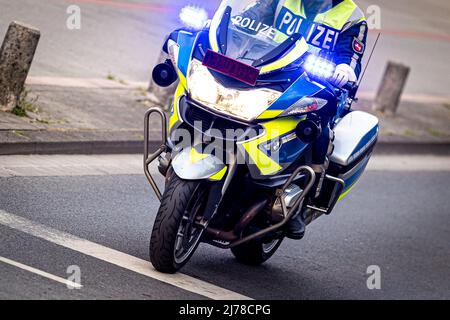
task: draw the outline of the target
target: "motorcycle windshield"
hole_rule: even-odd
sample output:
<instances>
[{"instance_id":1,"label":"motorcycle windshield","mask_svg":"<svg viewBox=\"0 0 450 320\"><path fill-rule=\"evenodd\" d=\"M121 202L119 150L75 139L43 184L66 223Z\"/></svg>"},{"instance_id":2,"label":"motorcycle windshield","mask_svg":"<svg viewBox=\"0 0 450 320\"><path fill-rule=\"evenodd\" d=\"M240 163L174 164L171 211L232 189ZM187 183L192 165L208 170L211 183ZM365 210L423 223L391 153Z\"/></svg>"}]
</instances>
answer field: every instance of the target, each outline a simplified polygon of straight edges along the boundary
<instances>
[{"instance_id":1,"label":"motorcycle windshield","mask_svg":"<svg viewBox=\"0 0 450 320\"><path fill-rule=\"evenodd\" d=\"M210 30L210 41L212 49L225 55L248 65L260 67L272 61L264 61L281 46L287 50L280 52L280 59L290 50L296 50L297 59L308 50L305 39L312 25L320 23L325 16L327 11L332 8L332 0L243 0L224 0L212 20ZM290 45L289 40L293 41Z\"/></svg>"}]
</instances>

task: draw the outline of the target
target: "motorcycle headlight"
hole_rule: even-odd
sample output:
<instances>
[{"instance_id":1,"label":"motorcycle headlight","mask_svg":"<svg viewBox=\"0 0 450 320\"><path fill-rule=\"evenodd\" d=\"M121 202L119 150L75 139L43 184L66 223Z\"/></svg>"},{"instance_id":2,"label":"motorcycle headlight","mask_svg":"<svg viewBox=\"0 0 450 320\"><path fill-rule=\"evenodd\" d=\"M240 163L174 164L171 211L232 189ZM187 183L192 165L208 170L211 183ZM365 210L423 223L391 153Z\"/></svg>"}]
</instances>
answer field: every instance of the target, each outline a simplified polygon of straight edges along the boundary
<instances>
[{"instance_id":1,"label":"motorcycle headlight","mask_svg":"<svg viewBox=\"0 0 450 320\"><path fill-rule=\"evenodd\" d=\"M240 90L227 88L218 83L206 67L201 64L199 60L192 60L187 78L189 91L191 98L211 109L223 114L230 115L242 120L251 121L255 119L260 115L274 102L281 96L280 92L273 90L261 88L262 89Z\"/></svg>"}]
</instances>

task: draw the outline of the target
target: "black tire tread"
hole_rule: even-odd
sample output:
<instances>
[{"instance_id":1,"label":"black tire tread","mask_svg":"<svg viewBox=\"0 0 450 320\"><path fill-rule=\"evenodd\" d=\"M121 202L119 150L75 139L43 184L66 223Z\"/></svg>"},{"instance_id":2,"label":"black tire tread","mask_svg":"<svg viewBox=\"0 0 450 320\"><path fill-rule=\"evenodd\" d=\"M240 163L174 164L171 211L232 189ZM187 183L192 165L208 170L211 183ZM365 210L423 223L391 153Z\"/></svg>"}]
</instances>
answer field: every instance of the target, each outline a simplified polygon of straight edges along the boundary
<instances>
[{"instance_id":1,"label":"black tire tread","mask_svg":"<svg viewBox=\"0 0 450 320\"><path fill-rule=\"evenodd\" d=\"M191 181L186 181L181 179L174 174L172 174L167 184L153 227L150 243L150 260L154 267L159 271L166 273L174 273L179 270L182 266L176 264L174 258L174 248L177 234L184 211L195 190L199 182Z\"/></svg>"}]
</instances>

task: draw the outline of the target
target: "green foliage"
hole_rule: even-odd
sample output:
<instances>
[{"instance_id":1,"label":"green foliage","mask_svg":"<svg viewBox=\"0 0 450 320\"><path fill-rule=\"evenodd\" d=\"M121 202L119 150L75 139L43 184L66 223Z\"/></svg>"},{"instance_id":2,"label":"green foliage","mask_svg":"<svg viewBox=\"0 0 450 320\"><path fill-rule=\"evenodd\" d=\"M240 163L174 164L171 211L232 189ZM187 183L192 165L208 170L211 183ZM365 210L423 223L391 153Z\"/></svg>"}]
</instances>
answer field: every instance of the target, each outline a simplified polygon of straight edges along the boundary
<instances>
[{"instance_id":1,"label":"green foliage","mask_svg":"<svg viewBox=\"0 0 450 320\"><path fill-rule=\"evenodd\" d=\"M108 72L107 78L106 76L107 80L115 81L116 79L116 78L113 74L109 73Z\"/></svg>"},{"instance_id":2,"label":"green foliage","mask_svg":"<svg viewBox=\"0 0 450 320\"><path fill-rule=\"evenodd\" d=\"M417 136L417 134L414 130L410 129L406 129L404 132L405 137L406 136L408 136L412 137Z\"/></svg>"},{"instance_id":3,"label":"green foliage","mask_svg":"<svg viewBox=\"0 0 450 320\"><path fill-rule=\"evenodd\" d=\"M436 137L446 137L449 135L447 134L446 133L436 129L432 128L428 128L427 130L430 135Z\"/></svg>"},{"instance_id":4,"label":"green foliage","mask_svg":"<svg viewBox=\"0 0 450 320\"><path fill-rule=\"evenodd\" d=\"M29 99L28 95L29 91L25 89L24 89L20 96L20 97L16 105L11 112L15 115L21 117L26 117L28 116L27 112L38 113L39 109L36 105L36 103L38 99L38 96L33 99Z\"/></svg>"},{"instance_id":5,"label":"green foliage","mask_svg":"<svg viewBox=\"0 0 450 320\"><path fill-rule=\"evenodd\" d=\"M11 112L15 115L19 117L26 117L27 115L26 111L18 106L17 106L13 108Z\"/></svg>"}]
</instances>

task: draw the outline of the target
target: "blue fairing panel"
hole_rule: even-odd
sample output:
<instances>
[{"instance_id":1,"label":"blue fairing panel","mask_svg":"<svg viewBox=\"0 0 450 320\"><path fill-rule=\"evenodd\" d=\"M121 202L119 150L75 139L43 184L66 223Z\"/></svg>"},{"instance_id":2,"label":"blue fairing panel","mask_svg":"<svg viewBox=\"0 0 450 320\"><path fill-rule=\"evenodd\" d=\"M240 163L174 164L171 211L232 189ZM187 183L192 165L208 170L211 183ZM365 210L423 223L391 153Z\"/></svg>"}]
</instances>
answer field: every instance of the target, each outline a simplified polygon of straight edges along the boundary
<instances>
[{"instance_id":1,"label":"blue fairing panel","mask_svg":"<svg viewBox=\"0 0 450 320\"><path fill-rule=\"evenodd\" d=\"M196 44L197 34L189 33L191 32L181 30L178 34L177 44L178 43L180 47L178 62L178 69L182 72L184 76L187 76L188 68L191 59L194 46Z\"/></svg>"},{"instance_id":2,"label":"blue fairing panel","mask_svg":"<svg viewBox=\"0 0 450 320\"><path fill-rule=\"evenodd\" d=\"M307 75L303 74L287 89L279 99L272 104L268 110L284 110L288 108L302 98L306 96L313 96L323 90L324 88L322 85L309 81Z\"/></svg>"},{"instance_id":3,"label":"blue fairing panel","mask_svg":"<svg viewBox=\"0 0 450 320\"><path fill-rule=\"evenodd\" d=\"M295 138L287 142L283 143L279 151L277 151L277 155L279 158L279 163L283 165L289 165L293 162L296 161L309 145L304 143L297 138ZM273 157L273 153L269 147L273 141L269 141L267 144L259 146L260 150L265 151L269 157Z\"/></svg>"}]
</instances>

